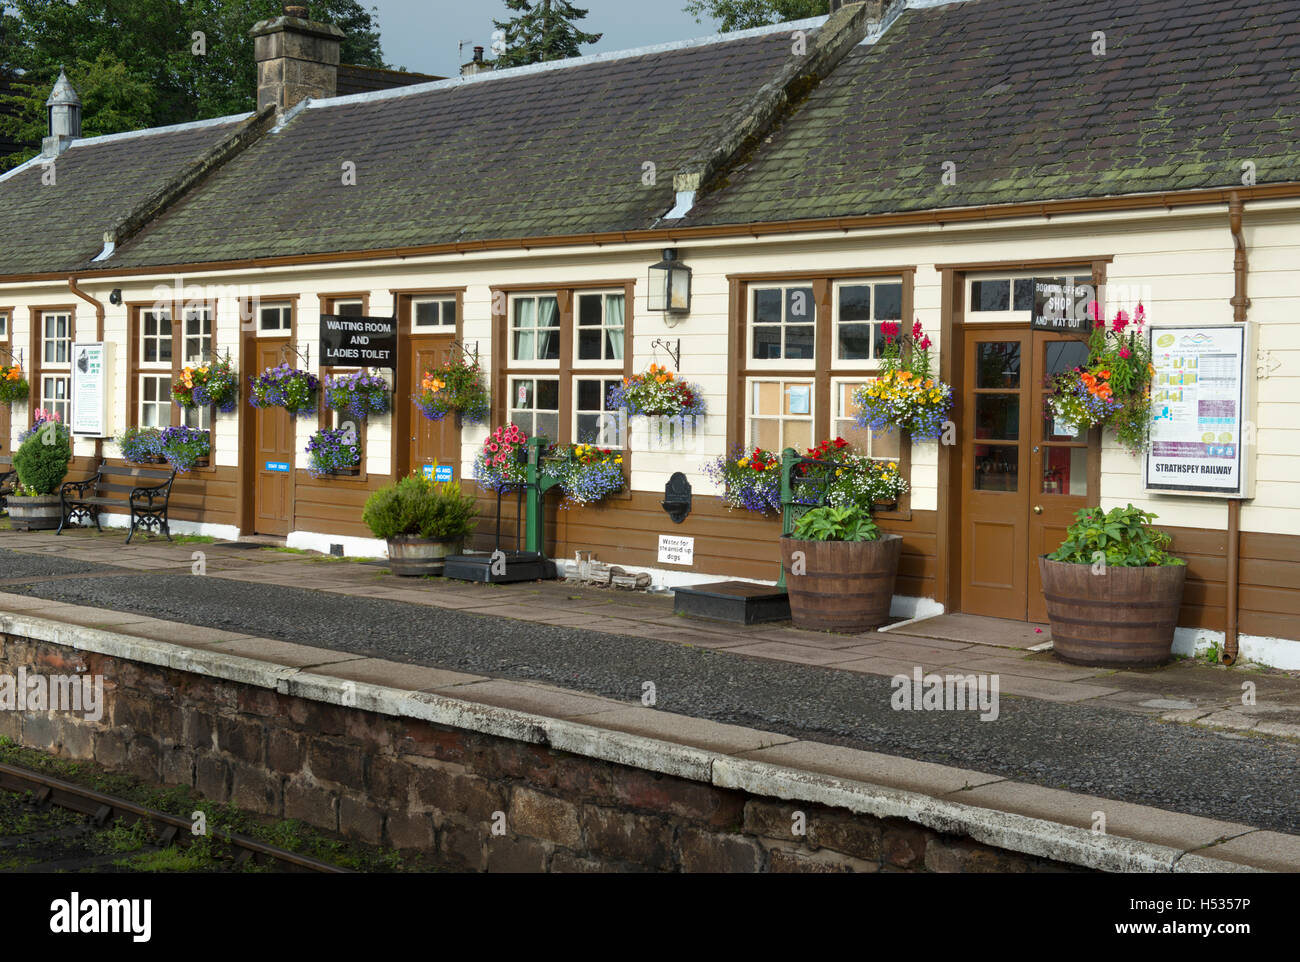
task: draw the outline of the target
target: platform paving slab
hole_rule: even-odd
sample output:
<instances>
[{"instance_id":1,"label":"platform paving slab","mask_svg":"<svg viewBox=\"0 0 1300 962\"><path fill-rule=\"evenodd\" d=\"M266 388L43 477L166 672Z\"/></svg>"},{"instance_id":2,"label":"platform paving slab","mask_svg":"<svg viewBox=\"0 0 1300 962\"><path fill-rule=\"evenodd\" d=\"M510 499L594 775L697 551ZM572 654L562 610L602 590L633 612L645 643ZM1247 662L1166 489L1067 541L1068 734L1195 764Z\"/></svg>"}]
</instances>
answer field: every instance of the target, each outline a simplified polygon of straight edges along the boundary
<instances>
[{"instance_id":1,"label":"platform paving slab","mask_svg":"<svg viewBox=\"0 0 1300 962\"><path fill-rule=\"evenodd\" d=\"M313 673L354 681L402 689L425 691L453 688L457 686L492 680L485 676L465 673L374 658L361 659L320 664L312 668Z\"/></svg>"},{"instance_id":2,"label":"platform paving slab","mask_svg":"<svg viewBox=\"0 0 1300 962\"><path fill-rule=\"evenodd\" d=\"M711 751L736 754L794 742L794 737L637 706L581 716L584 723L603 728L688 744Z\"/></svg>"},{"instance_id":3,"label":"platform paving slab","mask_svg":"<svg viewBox=\"0 0 1300 962\"><path fill-rule=\"evenodd\" d=\"M908 635L924 638L935 638L957 642L1007 648L1028 648L1052 640L1048 626L961 613L947 613L891 628L887 633L896 636Z\"/></svg>"},{"instance_id":4,"label":"platform paving slab","mask_svg":"<svg viewBox=\"0 0 1300 962\"><path fill-rule=\"evenodd\" d=\"M936 796L946 795L960 789L1004 781L1000 776L833 745L806 741L796 741L739 753L739 757L785 767L814 772Z\"/></svg>"},{"instance_id":5,"label":"platform paving slab","mask_svg":"<svg viewBox=\"0 0 1300 962\"><path fill-rule=\"evenodd\" d=\"M1261 829L1194 852L1194 854L1237 863L1272 872L1293 873L1300 871L1300 837Z\"/></svg>"},{"instance_id":6,"label":"platform paving slab","mask_svg":"<svg viewBox=\"0 0 1300 962\"><path fill-rule=\"evenodd\" d=\"M431 692L478 703L568 719L617 710L628 707L627 703L552 686L495 679L479 682L461 683L433 688Z\"/></svg>"},{"instance_id":7,"label":"platform paving slab","mask_svg":"<svg viewBox=\"0 0 1300 962\"><path fill-rule=\"evenodd\" d=\"M197 649L218 651L222 653L299 669L336 663L361 660L362 656L349 652L344 652L252 636L237 638L190 642L189 646Z\"/></svg>"}]
</instances>

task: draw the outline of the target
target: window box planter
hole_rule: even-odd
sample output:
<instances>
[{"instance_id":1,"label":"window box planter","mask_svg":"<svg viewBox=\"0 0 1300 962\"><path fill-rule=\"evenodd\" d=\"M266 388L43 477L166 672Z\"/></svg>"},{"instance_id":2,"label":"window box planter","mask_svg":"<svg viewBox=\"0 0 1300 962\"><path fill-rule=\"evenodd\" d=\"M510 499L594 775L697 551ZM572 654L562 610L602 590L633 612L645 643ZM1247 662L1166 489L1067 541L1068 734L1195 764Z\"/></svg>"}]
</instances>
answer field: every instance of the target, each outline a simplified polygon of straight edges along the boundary
<instances>
[{"instance_id":1,"label":"window box planter","mask_svg":"<svg viewBox=\"0 0 1300 962\"><path fill-rule=\"evenodd\" d=\"M878 627L888 620L902 545L901 535L882 534L878 540L857 542L800 540L788 535L781 536L780 542L793 625L802 629L858 633ZM796 565L795 552L803 552L802 563Z\"/></svg>"},{"instance_id":2,"label":"window box planter","mask_svg":"<svg viewBox=\"0 0 1300 962\"><path fill-rule=\"evenodd\" d=\"M1171 660L1173 639L1182 600L1187 568L1183 565L1156 565L1137 567L1110 565L1095 571L1093 565L1049 560L1046 556L1039 556L1040 574L1052 634L1053 652L1065 662L1088 666L1122 668L1161 666Z\"/></svg>"},{"instance_id":3,"label":"window box planter","mask_svg":"<svg viewBox=\"0 0 1300 962\"><path fill-rule=\"evenodd\" d=\"M360 465L355 465L348 467L340 467L334 469L328 473L335 476L352 477L360 476Z\"/></svg>"},{"instance_id":4,"label":"window box planter","mask_svg":"<svg viewBox=\"0 0 1300 962\"><path fill-rule=\"evenodd\" d=\"M12 528L16 530L27 531L54 530L58 528L61 520L61 497L57 494L28 497L12 495L7 497L8 512Z\"/></svg>"}]
</instances>

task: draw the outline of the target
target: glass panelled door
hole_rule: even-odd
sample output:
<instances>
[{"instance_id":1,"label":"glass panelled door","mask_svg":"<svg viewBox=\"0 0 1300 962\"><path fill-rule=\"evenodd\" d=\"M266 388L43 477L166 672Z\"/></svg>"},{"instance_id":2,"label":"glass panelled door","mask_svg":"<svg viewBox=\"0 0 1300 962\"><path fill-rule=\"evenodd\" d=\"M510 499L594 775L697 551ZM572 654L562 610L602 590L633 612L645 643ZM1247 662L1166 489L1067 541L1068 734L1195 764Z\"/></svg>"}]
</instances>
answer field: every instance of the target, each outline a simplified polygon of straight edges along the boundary
<instances>
[{"instance_id":1,"label":"glass panelled door","mask_svg":"<svg viewBox=\"0 0 1300 962\"><path fill-rule=\"evenodd\" d=\"M1051 380L1057 373L1085 364L1088 353L1085 341L1063 335L1035 331L1033 339L1035 378L1031 420L1033 432L1030 465L1032 483L1029 539L1031 564L1028 582L1028 621L1046 623L1047 616L1037 560L1040 555L1052 552L1060 545L1076 511L1088 505L1091 459L1097 456L1100 440L1055 416L1048 403L1052 392Z\"/></svg>"},{"instance_id":2,"label":"glass panelled door","mask_svg":"<svg viewBox=\"0 0 1300 962\"><path fill-rule=\"evenodd\" d=\"M1029 548L1027 516L1030 490L1029 417L1032 396L1030 338L1028 332L999 331L968 332L964 374L965 393L961 431L962 461L962 609L967 612L1007 618L1025 619Z\"/></svg>"}]
</instances>

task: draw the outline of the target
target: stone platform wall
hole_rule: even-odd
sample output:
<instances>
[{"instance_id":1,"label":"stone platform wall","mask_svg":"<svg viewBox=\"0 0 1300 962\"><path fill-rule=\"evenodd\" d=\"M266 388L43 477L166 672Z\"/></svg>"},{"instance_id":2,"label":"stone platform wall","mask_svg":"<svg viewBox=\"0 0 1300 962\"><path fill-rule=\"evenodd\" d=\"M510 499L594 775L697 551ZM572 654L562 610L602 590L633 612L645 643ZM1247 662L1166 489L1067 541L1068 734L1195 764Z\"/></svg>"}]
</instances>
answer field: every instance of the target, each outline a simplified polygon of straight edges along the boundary
<instances>
[{"instance_id":1,"label":"stone platform wall","mask_svg":"<svg viewBox=\"0 0 1300 962\"><path fill-rule=\"evenodd\" d=\"M267 815L292 818L374 844L430 853L449 869L480 871L945 872L1078 870L1076 866L1020 855L895 819L870 817L835 808L767 798L491 735L309 700L258 687L3 634L0 674L102 674L106 705L102 719L93 723L73 713L0 711L0 734L19 743L161 784L191 786L203 796Z\"/></svg>"}]
</instances>

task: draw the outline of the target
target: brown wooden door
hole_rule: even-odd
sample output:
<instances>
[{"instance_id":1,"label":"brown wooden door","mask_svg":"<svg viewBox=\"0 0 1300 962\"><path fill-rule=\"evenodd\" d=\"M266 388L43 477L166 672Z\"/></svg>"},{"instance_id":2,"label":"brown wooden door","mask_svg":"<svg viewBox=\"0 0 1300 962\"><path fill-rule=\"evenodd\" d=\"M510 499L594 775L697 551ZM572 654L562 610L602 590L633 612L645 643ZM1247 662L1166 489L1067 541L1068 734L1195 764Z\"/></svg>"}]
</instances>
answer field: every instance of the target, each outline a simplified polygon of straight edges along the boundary
<instances>
[{"instance_id":1,"label":"brown wooden door","mask_svg":"<svg viewBox=\"0 0 1300 962\"><path fill-rule=\"evenodd\" d=\"M294 421L282 407L255 408L254 441L254 533L281 536L289 534L291 521L294 454ZM284 340L258 340L256 350L257 363L255 370L259 372L282 363Z\"/></svg>"},{"instance_id":2,"label":"brown wooden door","mask_svg":"<svg viewBox=\"0 0 1300 962\"><path fill-rule=\"evenodd\" d=\"M461 452L461 430L457 428L455 416L451 414L439 421L426 419L408 400L407 405L410 411L409 450L409 471L421 472L426 464L454 465L454 477L458 481ZM452 348L453 336L449 334L433 336L424 335L411 337L409 355L411 394L419 394L424 372L445 364Z\"/></svg>"},{"instance_id":3,"label":"brown wooden door","mask_svg":"<svg viewBox=\"0 0 1300 962\"><path fill-rule=\"evenodd\" d=\"M1029 471L1028 420L1032 394L1029 331L1010 329L966 330L962 440L962 608L970 613L1024 620L1027 612L1029 537L1027 517L1029 507L1027 478Z\"/></svg>"},{"instance_id":4,"label":"brown wooden door","mask_svg":"<svg viewBox=\"0 0 1300 962\"><path fill-rule=\"evenodd\" d=\"M1030 423L1031 439L1029 487L1029 538L1028 621L1046 624L1047 616L1037 559L1040 555L1054 551L1060 545L1076 511L1088 505L1097 494L1090 491L1091 460L1099 455L1099 438L1060 421L1046 412L1046 399L1050 396L1049 379L1063 370L1084 365L1088 353L1085 341L1067 335L1035 331L1032 336L1034 373Z\"/></svg>"}]
</instances>

